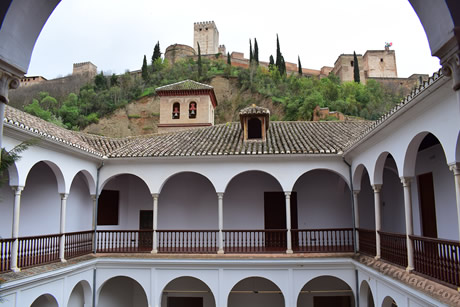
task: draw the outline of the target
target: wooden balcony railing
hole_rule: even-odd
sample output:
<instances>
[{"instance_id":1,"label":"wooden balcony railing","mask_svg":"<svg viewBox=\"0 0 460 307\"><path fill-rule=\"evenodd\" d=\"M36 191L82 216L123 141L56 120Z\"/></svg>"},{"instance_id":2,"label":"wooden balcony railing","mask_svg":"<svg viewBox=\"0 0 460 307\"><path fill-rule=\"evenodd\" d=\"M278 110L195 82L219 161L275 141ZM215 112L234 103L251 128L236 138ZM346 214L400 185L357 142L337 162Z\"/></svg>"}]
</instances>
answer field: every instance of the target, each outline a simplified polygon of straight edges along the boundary
<instances>
[{"instance_id":1,"label":"wooden balcony railing","mask_svg":"<svg viewBox=\"0 0 460 307\"><path fill-rule=\"evenodd\" d=\"M54 262L59 260L59 240L61 236L60 234L54 234L52 235L21 237L18 240L18 267L23 268L44 264Z\"/></svg>"},{"instance_id":2,"label":"wooden balcony railing","mask_svg":"<svg viewBox=\"0 0 460 307\"><path fill-rule=\"evenodd\" d=\"M414 243L414 270L419 273L434 278L438 280L455 286L460 288L460 242L415 236L410 236Z\"/></svg>"},{"instance_id":3,"label":"wooden balcony railing","mask_svg":"<svg viewBox=\"0 0 460 307\"><path fill-rule=\"evenodd\" d=\"M359 237L359 252L373 257L374 256L376 255L376 234L375 230L371 230L360 228L358 229Z\"/></svg>"},{"instance_id":4,"label":"wooden balcony railing","mask_svg":"<svg viewBox=\"0 0 460 307\"><path fill-rule=\"evenodd\" d=\"M4 272L9 270L10 268L10 263L11 251L12 245L15 240L16 239L0 239L0 272Z\"/></svg>"},{"instance_id":5,"label":"wooden balcony railing","mask_svg":"<svg viewBox=\"0 0 460 307\"><path fill-rule=\"evenodd\" d=\"M286 238L287 230L223 230L224 242L224 249L225 253L260 253L281 252L285 252L287 247L287 242Z\"/></svg>"},{"instance_id":6,"label":"wooden balcony railing","mask_svg":"<svg viewBox=\"0 0 460 307\"><path fill-rule=\"evenodd\" d=\"M65 238L65 259L69 259L84 255L89 254L93 251L93 237L94 231L84 231L82 232L78 232L66 233Z\"/></svg>"},{"instance_id":7,"label":"wooden balcony railing","mask_svg":"<svg viewBox=\"0 0 460 307\"><path fill-rule=\"evenodd\" d=\"M218 230L194 230L190 231L186 230L158 230L158 252L163 253L216 253L218 249Z\"/></svg>"},{"instance_id":8,"label":"wooden balcony railing","mask_svg":"<svg viewBox=\"0 0 460 307\"><path fill-rule=\"evenodd\" d=\"M295 229L291 230L292 234L292 247L295 252L354 252L353 228L347 228L345 229Z\"/></svg>"},{"instance_id":9,"label":"wooden balcony railing","mask_svg":"<svg viewBox=\"0 0 460 307\"><path fill-rule=\"evenodd\" d=\"M144 252L148 252L152 251L153 245L152 241L153 235L153 230L97 230L97 252L106 253L123 253Z\"/></svg>"},{"instance_id":10,"label":"wooden balcony railing","mask_svg":"<svg viewBox=\"0 0 460 307\"><path fill-rule=\"evenodd\" d=\"M401 234L391 233L379 231L380 236L381 240L381 258L392 263L406 268L408 264L406 234Z\"/></svg>"}]
</instances>

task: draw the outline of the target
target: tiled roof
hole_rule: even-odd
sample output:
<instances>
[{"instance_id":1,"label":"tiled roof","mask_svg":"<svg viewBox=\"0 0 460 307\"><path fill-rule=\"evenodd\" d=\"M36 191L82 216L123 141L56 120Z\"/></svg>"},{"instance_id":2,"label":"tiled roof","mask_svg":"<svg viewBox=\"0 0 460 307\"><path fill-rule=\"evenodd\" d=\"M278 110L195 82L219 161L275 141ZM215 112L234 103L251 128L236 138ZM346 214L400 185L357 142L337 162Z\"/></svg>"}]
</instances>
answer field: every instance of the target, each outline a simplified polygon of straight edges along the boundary
<instances>
[{"instance_id":1,"label":"tiled roof","mask_svg":"<svg viewBox=\"0 0 460 307\"><path fill-rule=\"evenodd\" d=\"M217 125L210 127L152 136L133 138L130 143L111 152L107 157L161 157L186 156L246 155L281 154L341 154L346 147L372 123L368 121L342 122L333 121L329 122L273 122L268 132L266 142L258 141L243 142L241 135L241 125L237 123L232 123Z\"/></svg>"},{"instance_id":2,"label":"tiled roof","mask_svg":"<svg viewBox=\"0 0 460 307\"><path fill-rule=\"evenodd\" d=\"M240 110L239 114L242 115L250 115L257 114L270 115L270 113L269 109L262 107L254 105L253 105Z\"/></svg>"},{"instance_id":3,"label":"tiled roof","mask_svg":"<svg viewBox=\"0 0 460 307\"><path fill-rule=\"evenodd\" d=\"M168 91L187 90L208 90L213 89L213 87L209 85L204 84L191 80L184 80L186 81L182 81L175 83L163 86L156 88L156 91Z\"/></svg>"}]
</instances>

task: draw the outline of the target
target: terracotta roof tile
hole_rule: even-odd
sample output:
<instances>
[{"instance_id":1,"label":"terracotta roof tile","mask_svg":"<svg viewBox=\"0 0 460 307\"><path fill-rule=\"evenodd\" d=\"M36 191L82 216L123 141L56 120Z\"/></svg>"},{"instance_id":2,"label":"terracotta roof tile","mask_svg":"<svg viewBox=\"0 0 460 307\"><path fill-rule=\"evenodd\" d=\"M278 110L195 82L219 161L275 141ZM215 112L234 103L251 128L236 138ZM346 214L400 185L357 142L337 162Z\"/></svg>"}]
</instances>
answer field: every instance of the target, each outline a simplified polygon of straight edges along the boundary
<instances>
[{"instance_id":1,"label":"terracotta roof tile","mask_svg":"<svg viewBox=\"0 0 460 307\"><path fill-rule=\"evenodd\" d=\"M191 80L186 80L163 86L156 88L156 91L168 91L187 90L206 90L213 89L213 87L209 85L204 84Z\"/></svg>"}]
</instances>

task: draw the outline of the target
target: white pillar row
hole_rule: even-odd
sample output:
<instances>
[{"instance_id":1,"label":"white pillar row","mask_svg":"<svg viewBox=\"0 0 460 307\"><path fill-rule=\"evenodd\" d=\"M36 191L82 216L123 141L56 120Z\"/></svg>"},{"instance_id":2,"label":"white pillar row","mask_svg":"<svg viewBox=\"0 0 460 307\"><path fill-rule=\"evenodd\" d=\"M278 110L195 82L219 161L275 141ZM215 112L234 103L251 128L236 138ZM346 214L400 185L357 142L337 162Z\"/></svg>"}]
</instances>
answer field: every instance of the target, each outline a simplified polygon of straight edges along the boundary
<instances>
[{"instance_id":1,"label":"white pillar row","mask_svg":"<svg viewBox=\"0 0 460 307\"><path fill-rule=\"evenodd\" d=\"M375 217L376 239L376 254L375 258L380 260L381 254L381 249L380 236L379 232L381 229L381 204L380 193L382 185L383 184L374 184L372 187L374 191L374 197L375 213Z\"/></svg>"},{"instance_id":2,"label":"white pillar row","mask_svg":"<svg viewBox=\"0 0 460 307\"><path fill-rule=\"evenodd\" d=\"M62 193L61 196L61 205L60 226L60 232L61 236L60 238L59 257L61 261L62 262L66 262L65 257L65 235L66 215L66 210L67 200L68 194Z\"/></svg>"},{"instance_id":3,"label":"white pillar row","mask_svg":"<svg viewBox=\"0 0 460 307\"><path fill-rule=\"evenodd\" d=\"M456 195L457 215L457 219L459 230L458 228L459 234L459 241L460 239L460 163L458 163L450 165L450 169L454 174L455 187Z\"/></svg>"},{"instance_id":4,"label":"white pillar row","mask_svg":"<svg viewBox=\"0 0 460 307\"><path fill-rule=\"evenodd\" d=\"M92 230L95 230L96 228L97 219L96 221L97 210L97 195L91 195L91 196L93 203L93 210L92 215L93 213L92 220Z\"/></svg>"},{"instance_id":5,"label":"white pillar row","mask_svg":"<svg viewBox=\"0 0 460 307\"><path fill-rule=\"evenodd\" d=\"M410 236L413 235L413 223L412 208L411 189L411 185L412 177L401 177L401 181L403 185L404 191L404 199L405 213L406 235L407 253L408 261L408 265L406 270L410 272L414 269L414 247L412 239L410 239Z\"/></svg>"},{"instance_id":6,"label":"white pillar row","mask_svg":"<svg viewBox=\"0 0 460 307\"><path fill-rule=\"evenodd\" d=\"M287 241L287 248L286 253L291 254L293 253L292 246L291 224L291 211L290 198L291 192L289 191L290 192L285 192L286 204L286 223L287 233L286 237Z\"/></svg>"},{"instance_id":7,"label":"white pillar row","mask_svg":"<svg viewBox=\"0 0 460 307\"><path fill-rule=\"evenodd\" d=\"M158 201L159 195L158 193L154 193L152 194L153 200L153 241L152 252L150 253L158 253L158 239L157 235L158 225Z\"/></svg>"},{"instance_id":8,"label":"white pillar row","mask_svg":"<svg viewBox=\"0 0 460 307\"><path fill-rule=\"evenodd\" d=\"M219 232L218 237L219 235L218 242L218 254L224 254L224 246L223 227L223 199L224 193L217 193L218 199L218 226Z\"/></svg>"},{"instance_id":9,"label":"white pillar row","mask_svg":"<svg viewBox=\"0 0 460 307\"><path fill-rule=\"evenodd\" d=\"M359 232L358 230L360 226L359 221L360 223L359 216L359 208L358 197L360 190L354 190L353 192L354 210L355 225L356 231L356 237L355 235L356 241L356 245L358 248L359 251Z\"/></svg>"},{"instance_id":10,"label":"white pillar row","mask_svg":"<svg viewBox=\"0 0 460 307\"><path fill-rule=\"evenodd\" d=\"M18 242L19 232L20 210L21 196L22 190L25 188L22 186L16 186L12 188L15 194L14 199L13 217L12 226L12 238L15 239L12 244L10 266L12 271L16 272L20 271L17 261L18 259L18 250L19 240Z\"/></svg>"}]
</instances>

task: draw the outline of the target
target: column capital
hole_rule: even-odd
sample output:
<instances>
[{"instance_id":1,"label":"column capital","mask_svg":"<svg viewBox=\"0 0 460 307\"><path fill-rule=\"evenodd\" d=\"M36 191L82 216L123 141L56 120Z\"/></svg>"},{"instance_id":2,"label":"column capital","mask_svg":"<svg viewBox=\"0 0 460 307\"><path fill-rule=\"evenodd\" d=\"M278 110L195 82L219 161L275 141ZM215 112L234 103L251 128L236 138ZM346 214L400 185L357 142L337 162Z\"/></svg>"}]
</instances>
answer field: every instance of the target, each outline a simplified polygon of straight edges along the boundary
<instances>
[{"instance_id":1,"label":"column capital","mask_svg":"<svg viewBox=\"0 0 460 307\"><path fill-rule=\"evenodd\" d=\"M97 195L96 194L92 194L90 195L92 200L95 201L96 201L97 197Z\"/></svg>"},{"instance_id":2,"label":"column capital","mask_svg":"<svg viewBox=\"0 0 460 307\"><path fill-rule=\"evenodd\" d=\"M448 77L452 77L453 84L452 87L454 91L456 91L460 90L460 51L457 50L457 51L453 53L448 57L445 59L441 61L442 69L443 74Z\"/></svg>"},{"instance_id":3,"label":"column capital","mask_svg":"<svg viewBox=\"0 0 460 307\"><path fill-rule=\"evenodd\" d=\"M353 190L353 195L357 196L360 192L360 190Z\"/></svg>"},{"instance_id":4,"label":"column capital","mask_svg":"<svg viewBox=\"0 0 460 307\"><path fill-rule=\"evenodd\" d=\"M284 193L286 197L290 197L292 192L293 191L284 191Z\"/></svg>"},{"instance_id":5,"label":"column capital","mask_svg":"<svg viewBox=\"0 0 460 307\"><path fill-rule=\"evenodd\" d=\"M20 84L20 79L15 76L9 73L2 70L0 70L0 103L8 104L9 100L8 97L8 93L9 89L14 89L18 88Z\"/></svg>"},{"instance_id":6,"label":"column capital","mask_svg":"<svg viewBox=\"0 0 460 307\"><path fill-rule=\"evenodd\" d=\"M61 196L61 200L66 200L67 199L69 194L67 193L61 193L60 196Z\"/></svg>"},{"instance_id":7,"label":"column capital","mask_svg":"<svg viewBox=\"0 0 460 307\"><path fill-rule=\"evenodd\" d=\"M154 199L158 199L159 197L159 193L153 193L151 194Z\"/></svg>"},{"instance_id":8,"label":"column capital","mask_svg":"<svg viewBox=\"0 0 460 307\"><path fill-rule=\"evenodd\" d=\"M222 199L224 195L224 192L217 192L217 195L219 199Z\"/></svg>"},{"instance_id":9,"label":"column capital","mask_svg":"<svg viewBox=\"0 0 460 307\"><path fill-rule=\"evenodd\" d=\"M460 175L460 163L454 163L449 165L449 168L454 174L456 176Z\"/></svg>"},{"instance_id":10,"label":"column capital","mask_svg":"<svg viewBox=\"0 0 460 307\"><path fill-rule=\"evenodd\" d=\"M11 187L15 194L16 195L20 195L24 188L24 186L13 186Z\"/></svg>"},{"instance_id":11,"label":"column capital","mask_svg":"<svg viewBox=\"0 0 460 307\"><path fill-rule=\"evenodd\" d=\"M401 182L403 185L403 187L410 187L411 183L413 179L413 177L400 177L401 181Z\"/></svg>"},{"instance_id":12,"label":"column capital","mask_svg":"<svg viewBox=\"0 0 460 307\"><path fill-rule=\"evenodd\" d=\"M382 184L376 184L372 185L372 187L375 193L376 192L380 192L382 187Z\"/></svg>"}]
</instances>

